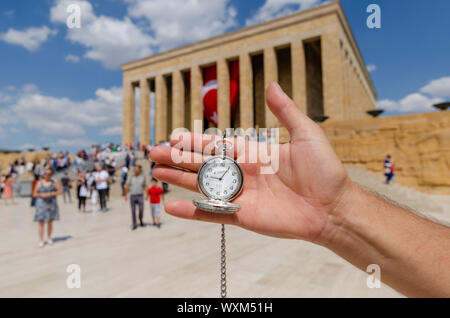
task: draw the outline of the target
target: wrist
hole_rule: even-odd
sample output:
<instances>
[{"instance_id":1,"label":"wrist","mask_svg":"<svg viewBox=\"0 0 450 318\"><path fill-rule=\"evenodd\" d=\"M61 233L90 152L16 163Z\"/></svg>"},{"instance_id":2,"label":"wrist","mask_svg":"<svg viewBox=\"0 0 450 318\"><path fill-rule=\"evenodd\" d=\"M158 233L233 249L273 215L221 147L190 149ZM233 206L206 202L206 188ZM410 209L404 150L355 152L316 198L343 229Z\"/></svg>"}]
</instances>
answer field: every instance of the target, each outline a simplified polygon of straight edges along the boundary
<instances>
[{"instance_id":1,"label":"wrist","mask_svg":"<svg viewBox=\"0 0 450 318\"><path fill-rule=\"evenodd\" d=\"M354 239L358 231L365 227L369 222L365 213L365 206L370 205L374 206L376 198L360 188L348 178L336 206L328 215L326 224L317 243L332 250L336 250L346 244L348 240Z\"/></svg>"}]
</instances>

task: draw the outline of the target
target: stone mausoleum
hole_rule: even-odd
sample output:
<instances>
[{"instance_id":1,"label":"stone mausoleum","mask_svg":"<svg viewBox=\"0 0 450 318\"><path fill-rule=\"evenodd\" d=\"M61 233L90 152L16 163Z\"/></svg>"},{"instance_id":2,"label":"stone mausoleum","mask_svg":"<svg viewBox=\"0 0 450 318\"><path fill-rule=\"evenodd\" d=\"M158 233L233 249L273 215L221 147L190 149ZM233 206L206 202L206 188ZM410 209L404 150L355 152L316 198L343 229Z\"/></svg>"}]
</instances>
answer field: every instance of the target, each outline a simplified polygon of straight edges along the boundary
<instances>
[{"instance_id":1,"label":"stone mausoleum","mask_svg":"<svg viewBox=\"0 0 450 318\"><path fill-rule=\"evenodd\" d=\"M193 131L194 120L201 120L204 129L215 125L220 129L231 128L272 128L279 127L278 121L270 112L265 102L265 89L270 82L277 81L287 93L308 116L317 121L330 122L368 118L367 111L375 108L377 96L369 75L340 3L335 1L285 17L242 29L128 63L122 66L124 97L123 120L123 144L135 143L135 91L138 86L140 95L139 128L139 142L142 146L167 140L173 129L183 127ZM205 116L205 94L213 87L215 93L207 98L215 98L214 122ZM150 122L150 107L155 109L155 120ZM155 136L151 136L151 125L154 125ZM154 106L151 97L151 92L155 94ZM211 67L214 73L212 81L210 74ZM237 63L239 72L233 72Z\"/></svg>"}]
</instances>

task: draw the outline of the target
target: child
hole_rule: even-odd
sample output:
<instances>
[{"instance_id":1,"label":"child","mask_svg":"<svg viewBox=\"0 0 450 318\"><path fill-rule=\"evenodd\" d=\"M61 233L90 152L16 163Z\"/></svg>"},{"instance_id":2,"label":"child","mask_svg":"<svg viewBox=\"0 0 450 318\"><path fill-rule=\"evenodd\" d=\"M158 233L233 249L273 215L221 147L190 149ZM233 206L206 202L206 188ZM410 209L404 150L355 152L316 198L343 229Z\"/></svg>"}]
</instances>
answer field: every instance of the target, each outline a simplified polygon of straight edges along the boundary
<instances>
[{"instance_id":1,"label":"child","mask_svg":"<svg viewBox=\"0 0 450 318\"><path fill-rule=\"evenodd\" d=\"M14 198L13 185L15 181L15 180L10 173L9 175L6 176L6 177L3 184L3 196L5 204L6 206L9 198L12 204L14 204Z\"/></svg>"},{"instance_id":2,"label":"child","mask_svg":"<svg viewBox=\"0 0 450 318\"><path fill-rule=\"evenodd\" d=\"M153 220L153 225L158 227L159 228L161 227L160 218L160 198L161 196L164 204L164 193L162 188L158 186L158 181L154 178L153 178L151 183L151 187L148 188L146 199L150 196L150 200L152 216Z\"/></svg>"}]
</instances>

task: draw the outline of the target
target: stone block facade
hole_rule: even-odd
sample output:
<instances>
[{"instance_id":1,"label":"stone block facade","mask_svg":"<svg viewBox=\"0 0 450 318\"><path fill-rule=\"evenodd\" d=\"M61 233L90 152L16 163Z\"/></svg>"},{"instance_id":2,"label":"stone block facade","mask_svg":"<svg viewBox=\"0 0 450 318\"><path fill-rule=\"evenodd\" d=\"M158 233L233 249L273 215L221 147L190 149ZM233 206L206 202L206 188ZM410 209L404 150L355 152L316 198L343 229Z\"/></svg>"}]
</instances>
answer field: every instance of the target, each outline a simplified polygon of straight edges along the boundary
<instances>
[{"instance_id":1,"label":"stone block facade","mask_svg":"<svg viewBox=\"0 0 450 318\"><path fill-rule=\"evenodd\" d=\"M450 111L429 113L342 121L325 123L321 125L342 162L347 165L364 169L378 174L383 175L383 163L386 155L391 154L394 158L396 182L424 191L435 193L450 194Z\"/></svg>"}]
</instances>

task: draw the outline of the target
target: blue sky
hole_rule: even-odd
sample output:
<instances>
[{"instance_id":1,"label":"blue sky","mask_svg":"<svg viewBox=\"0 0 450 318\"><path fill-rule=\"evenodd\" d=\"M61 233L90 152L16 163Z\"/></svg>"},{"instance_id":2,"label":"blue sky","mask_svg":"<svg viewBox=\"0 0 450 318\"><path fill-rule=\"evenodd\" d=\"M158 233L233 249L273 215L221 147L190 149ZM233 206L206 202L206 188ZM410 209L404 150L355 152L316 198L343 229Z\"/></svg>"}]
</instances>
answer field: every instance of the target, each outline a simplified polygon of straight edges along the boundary
<instances>
[{"instance_id":1,"label":"blue sky","mask_svg":"<svg viewBox=\"0 0 450 318\"><path fill-rule=\"evenodd\" d=\"M93 143L109 141L121 142L122 74L119 67L121 63L171 48L227 32L323 3L319 0L107 0L96 1L78 0L1 0L0 8L0 148L23 149L30 147L50 146L54 150L67 149L72 151ZM432 111L431 104L450 99L450 20L444 17L450 10L450 0L341 0L343 7L365 61L372 68L370 73L379 96L379 107L386 109L386 115ZM82 28L69 30L65 23L68 14L65 9L69 3L80 3L82 10ZM367 5L377 3L381 9L381 29L367 29Z\"/></svg>"}]
</instances>

